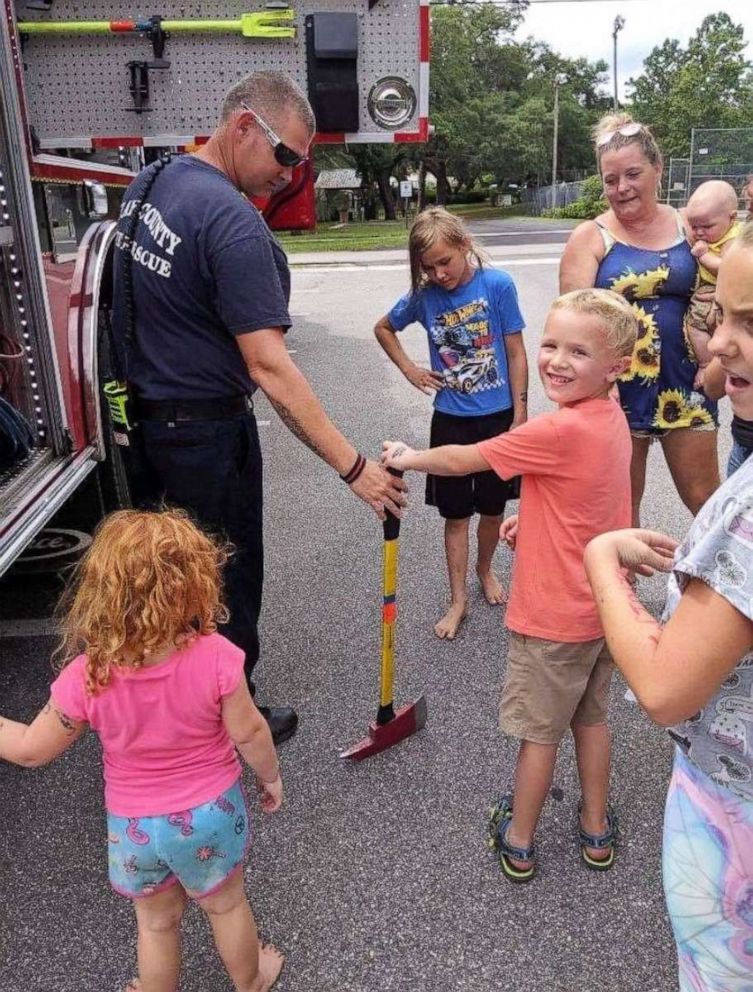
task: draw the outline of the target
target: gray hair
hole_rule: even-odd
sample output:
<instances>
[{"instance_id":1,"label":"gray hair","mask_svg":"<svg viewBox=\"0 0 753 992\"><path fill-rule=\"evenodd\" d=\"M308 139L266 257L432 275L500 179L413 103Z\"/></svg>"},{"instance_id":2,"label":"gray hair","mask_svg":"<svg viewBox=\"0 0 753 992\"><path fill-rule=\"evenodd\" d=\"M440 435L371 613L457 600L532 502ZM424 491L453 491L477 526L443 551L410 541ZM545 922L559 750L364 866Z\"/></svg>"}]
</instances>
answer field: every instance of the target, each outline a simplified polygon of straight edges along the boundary
<instances>
[{"instance_id":1,"label":"gray hair","mask_svg":"<svg viewBox=\"0 0 753 992\"><path fill-rule=\"evenodd\" d=\"M223 101L220 120L225 123L236 113L242 110L244 104L256 111L269 123L279 127L290 114L297 116L308 128L312 135L316 129L315 116L308 100L303 92L290 76L276 70L265 70L251 73L234 84L226 94Z\"/></svg>"}]
</instances>

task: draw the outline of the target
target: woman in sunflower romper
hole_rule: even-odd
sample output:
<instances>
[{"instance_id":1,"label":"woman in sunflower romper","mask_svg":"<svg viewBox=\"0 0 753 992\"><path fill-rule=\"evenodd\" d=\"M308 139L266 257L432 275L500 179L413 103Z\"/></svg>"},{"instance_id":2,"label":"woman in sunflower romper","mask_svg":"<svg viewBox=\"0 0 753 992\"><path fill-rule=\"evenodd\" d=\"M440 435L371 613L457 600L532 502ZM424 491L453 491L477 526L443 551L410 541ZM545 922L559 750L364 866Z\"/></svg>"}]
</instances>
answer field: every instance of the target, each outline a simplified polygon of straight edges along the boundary
<instances>
[{"instance_id":1,"label":"woman in sunflower romper","mask_svg":"<svg viewBox=\"0 0 753 992\"><path fill-rule=\"evenodd\" d=\"M604 117L595 128L596 153L609 209L592 221L586 221L573 231L564 252L560 272L560 292L592 286L614 290L631 302L639 322L639 334L631 366L617 385L633 438L631 473L634 524L638 525L649 444L659 439L679 495L694 515L719 485L716 445L717 405L693 387L699 368L683 334L683 322L698 276L697 260L692 255L682 214L657 200L662 170L662 156L650 131L624 113Z\"/></svg>"}]
</instances>

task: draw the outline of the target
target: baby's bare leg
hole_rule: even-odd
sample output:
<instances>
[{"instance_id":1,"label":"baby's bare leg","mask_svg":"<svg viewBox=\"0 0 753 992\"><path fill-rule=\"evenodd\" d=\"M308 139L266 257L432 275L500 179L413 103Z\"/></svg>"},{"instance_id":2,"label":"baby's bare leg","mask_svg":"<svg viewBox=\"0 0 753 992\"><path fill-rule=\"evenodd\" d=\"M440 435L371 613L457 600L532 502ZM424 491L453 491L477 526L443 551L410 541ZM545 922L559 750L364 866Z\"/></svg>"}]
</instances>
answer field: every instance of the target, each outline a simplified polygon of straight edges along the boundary
<instances>
[{"instance_id":1,"label":"baby's bare leg","mask_svg":"<svg viewBox=\"0 0 753 992\"><path fill-rule=\"evenodd\" d=\"M260 946L254 918L245 893L242 870L238 870L216 893L197 901L207 914L212 928L216 946L235 988L236 992L268 992L277 979L284 963L284 956L271 944Z\"/></svg>"},{"instance_id":2,"label":"baby's bare leg","mask_svg":"<svg viewBox=\"0 0 753 992\"><path fill-rule=\"evenodd\" d=\"M492 569L492 562L494 554L499 542L499 530L502 520L502 515L494 516L481 514L479 518L477 533L478 546L477 573L487 602L491 605L503 604L507 598L504 588Z\"/></svg>"},{"instance_id":3,"label":"baby's bare leg","mask_svg":"<svg viewBox=\"0 0 753 992\"><path fill-rule=\"evenodd\" d=\"M447 612L435 626L435 633L441 639L453 640L467 613L467 600L466 579L468 560L468 550L469 518L445 520L445 546L451 594L451 605Z\"/></svg>"},{"instance_id":4,"label":"baby's bare leg","mask_svg":"<svg viewBox=\"0 0 753 992\"><path fill-rule=\"evenodd\" d=\"M153 895L134 900L138 931L137 947L139 980L130 984L137 992L174 992L178 989L181 957L180 926L187 900L185 892L178 883Z\"/></svg>"}]
</instances>

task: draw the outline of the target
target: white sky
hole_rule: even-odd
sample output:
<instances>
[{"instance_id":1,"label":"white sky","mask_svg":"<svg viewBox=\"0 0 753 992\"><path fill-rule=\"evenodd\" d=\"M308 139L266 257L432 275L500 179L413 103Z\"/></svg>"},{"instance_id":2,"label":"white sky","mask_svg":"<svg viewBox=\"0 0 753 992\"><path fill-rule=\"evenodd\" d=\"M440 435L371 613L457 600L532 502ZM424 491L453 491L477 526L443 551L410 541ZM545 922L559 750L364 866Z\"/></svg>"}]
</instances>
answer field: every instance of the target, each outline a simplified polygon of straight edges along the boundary
<instances>
[{"instance_id":1,"label":"white sky","mask_svg":"<svg viewBox=\"0 0 753 992\"><path fill-rule=\"evenodd\" d=\"M525 14L525 20L515 37L519 40L531 35L566 57L585 57L592 61L604 59L609 67L608 92L612 92L613 41L612 36L614 20L617 14L624 16L625 24L618 36L618 84L620 97L625 98L625 81L640 74L643 61L653 49L667 38L677 38L684 47L709 13L726 12L735 24L742 24L749 45L746 56L753 61L753 2L749 0L621 0L609 0L557 2L537 2L533 1Z\"/></svg>"}]
</instances>

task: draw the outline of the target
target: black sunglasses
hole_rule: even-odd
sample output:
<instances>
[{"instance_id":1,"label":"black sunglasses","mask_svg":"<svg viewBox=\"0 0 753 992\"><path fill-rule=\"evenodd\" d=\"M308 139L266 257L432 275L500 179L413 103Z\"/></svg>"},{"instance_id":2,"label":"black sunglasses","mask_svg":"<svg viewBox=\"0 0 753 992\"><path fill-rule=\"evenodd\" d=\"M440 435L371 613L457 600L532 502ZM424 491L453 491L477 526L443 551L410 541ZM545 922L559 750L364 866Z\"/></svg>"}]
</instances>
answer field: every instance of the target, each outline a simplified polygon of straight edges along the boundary
<instances>
[{"instance_id":1,"label":"black sunglasses","mask_svg":"<svg viewBox=\"0 0 753 992\"><path fill-rule=\"evenodd\" d=\"M242 102L241 107L252 115L254 119L262 129L273 148L273 153L276 160L282 167L293 168L307 162L308 156L302 156L284 143L277 134L264 120L260 115Z\"/></svg>"}]
</instances>

